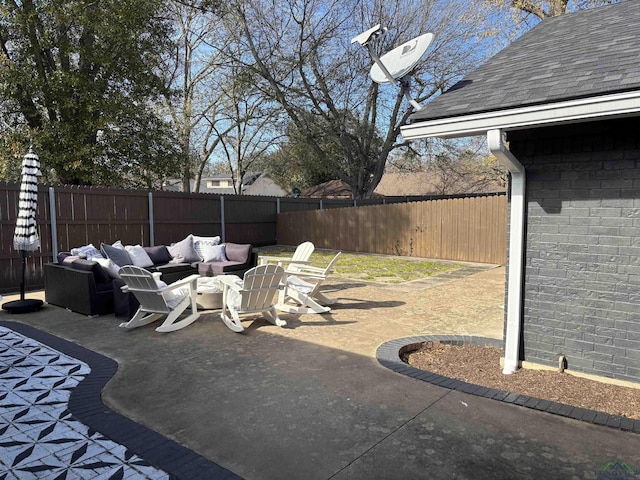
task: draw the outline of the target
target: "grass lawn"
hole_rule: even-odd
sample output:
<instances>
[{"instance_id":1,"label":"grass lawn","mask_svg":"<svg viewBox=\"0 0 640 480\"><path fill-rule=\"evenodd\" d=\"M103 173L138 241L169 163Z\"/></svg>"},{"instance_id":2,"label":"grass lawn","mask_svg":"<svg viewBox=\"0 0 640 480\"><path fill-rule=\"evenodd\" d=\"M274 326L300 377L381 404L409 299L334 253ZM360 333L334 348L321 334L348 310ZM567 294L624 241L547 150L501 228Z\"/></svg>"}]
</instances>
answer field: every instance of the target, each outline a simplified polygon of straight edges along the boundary
<instances>
[{"instance_id":1,"label":"grass lawn","mask_svg":"<svg viewBox=\"0 0 640 480\"><path fill-rule=\"evenodd\" d=\"M335 275L345 278L386 283L400 283L418 279L458 269L463 266L453 262L443 261L425 260L395 256L380 255L361 253L343 253L334 266ZM326 266L338 251L330 250L315 250L310 259L313 265ZM260 248L260 254L274 256L291 257L296 247L273 246Z\"/></svg>"}]
</instances>

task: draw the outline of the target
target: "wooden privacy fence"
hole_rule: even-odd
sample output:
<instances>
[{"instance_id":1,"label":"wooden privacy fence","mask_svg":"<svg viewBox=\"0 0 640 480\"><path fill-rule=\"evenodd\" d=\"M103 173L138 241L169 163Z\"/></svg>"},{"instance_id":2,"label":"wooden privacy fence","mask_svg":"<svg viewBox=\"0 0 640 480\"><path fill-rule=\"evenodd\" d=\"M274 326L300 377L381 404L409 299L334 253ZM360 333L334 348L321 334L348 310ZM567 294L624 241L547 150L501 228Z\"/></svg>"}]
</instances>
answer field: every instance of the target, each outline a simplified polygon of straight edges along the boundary
<instances>
[{"instance_id":1,"label":"wooden privacy fence","mask_svg":"<svg viewBox=\"0 0 640 480\"><path fill-rule=\"evenodd\" d=\"M277 236L279 244L296 245L308 239L318 247L351 251L498 264L504 264L506 260L507 218L507 194L492 194L451 198L444 198L418 202L395 204L283 213L278 216Z\"/></svg>"},{"instance_id":2,"label":"wooden privacy fence","mask_svg":"<svg viewBox=\"0 0 640 480\"><path fill-rule=\"evenodd\" d=\"M291 198L203 194L188 194L179 192L114 190L86 187L61 186L51 187L40 185L38 191L37 221L41 244L41 250L27 254L26 289L31 290L44 288L44 264L54 260L58 252L91 243L99 248L101 242L110 243L120 240L125 244L167 245L182 239L190 233L203 236L220 235L224 241L265 245L278 243L294 245L310 238L319 248L338 248L344 250L459 259L456 252L466 250L487 252L489 237L484 230L494 225L495 256L472 260L503 264L504 250L504 225L506 200L504 196L475 201L473 197L459 199L468 209L454 209L455 200L438 197L401 197L362 200ZM18 206L19 184L0 183L0 294L18 292L21 278L21 254L12 247ZM441 206L433 214L404 205L411 199L429 199ZM492 200L503 206L501 211L491 211L479 206ZM471 218L481 222L467 227ZM374 222L371 212L394 212L378 213ZM434 216L450 212L439 220Z\"/></svg>"}]
</instances>

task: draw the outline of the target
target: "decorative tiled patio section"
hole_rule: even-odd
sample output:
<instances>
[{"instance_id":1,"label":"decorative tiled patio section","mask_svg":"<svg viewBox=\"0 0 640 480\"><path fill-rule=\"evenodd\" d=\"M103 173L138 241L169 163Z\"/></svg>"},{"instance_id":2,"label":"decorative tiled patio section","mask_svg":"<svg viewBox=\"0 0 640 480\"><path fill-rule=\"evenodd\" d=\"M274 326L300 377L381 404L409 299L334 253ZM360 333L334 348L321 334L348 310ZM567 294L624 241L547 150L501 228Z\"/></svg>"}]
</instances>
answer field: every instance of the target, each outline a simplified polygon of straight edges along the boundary
<instances>
[{"instance_id":1,"label":"decorative tiled patio section","mask_svg":"<svg viewBox=\"0 0 640 480\"><path fill-rule=\"evenodd\" d=\"M406 352L417 349L422 343L437 341L447 344L457 345L470 344L503 347L502 340L480 337L447 335L435 336L431 335L401 338L384 343L377 350L377 358L380 364L398 373L439 386L462 392L562 416L587 422L633 432L640 433L640 420L632 419L626 417L575 407L560 403L495 389L473 384L412 367L401 360L401 355Z\"/></svg>"},{"instance_id":2,"label":"decorative tiled patio section","mask_svg":"<svg viewBox=\"0 0 640 480\"><path fill-rule=\"evenodd\" d=\"M88 479L238 479L236 475L159 434L110 410L101 403L100 394L103 387L116 371L117 366L114 361L77 345L21 324L10 322L0 322L0 480L40 478L59 479L77 478Z\"/></svg>"}]
</instances>

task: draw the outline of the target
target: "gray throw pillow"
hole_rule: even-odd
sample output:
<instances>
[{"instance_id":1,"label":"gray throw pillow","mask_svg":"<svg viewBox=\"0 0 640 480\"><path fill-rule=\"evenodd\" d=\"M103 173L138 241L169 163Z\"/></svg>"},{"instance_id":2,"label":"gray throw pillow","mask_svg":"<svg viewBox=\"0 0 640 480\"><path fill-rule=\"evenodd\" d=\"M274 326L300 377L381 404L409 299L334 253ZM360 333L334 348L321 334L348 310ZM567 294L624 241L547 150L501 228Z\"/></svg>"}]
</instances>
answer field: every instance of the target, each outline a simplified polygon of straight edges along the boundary
<instances>
[{"instance_id":1,"label":"gray throw pillow","mask_svg":"<svg viewBox=\"0 0 640 480\"><path fill-rule=\"evenodd\" d=\"M117 248L107 244L101 243L101 249L105 256L113 261L117 265L121 267L127 265L133 265L133 262L130 257L126 250Z\"/></svg>"},{"instance_id":2,"label":"gray throw pillow","mask_svg":"<svg viewBox=\"0 0 640 480\"><path fill-rule=\"evenodd\" d=\"M120 279L119 270L120 267L114 263L111 259L107 258L103 258L99 259L94 259L93 261L97 262L102 268L108 274L110 278L115 279Z\"/></svg>"},{"instance_id":3,"label":"gray throw pillow","mask_svg":"<svg viewBox=\"0 0 640 480\"><path fill-rule=\"evenodd\" d=\"M194 248L192 235L188 235L185 239L170 246L167 249L173 258L172 263L192 263L201 261L200 257Z\"/></svg>"}]
</instances>

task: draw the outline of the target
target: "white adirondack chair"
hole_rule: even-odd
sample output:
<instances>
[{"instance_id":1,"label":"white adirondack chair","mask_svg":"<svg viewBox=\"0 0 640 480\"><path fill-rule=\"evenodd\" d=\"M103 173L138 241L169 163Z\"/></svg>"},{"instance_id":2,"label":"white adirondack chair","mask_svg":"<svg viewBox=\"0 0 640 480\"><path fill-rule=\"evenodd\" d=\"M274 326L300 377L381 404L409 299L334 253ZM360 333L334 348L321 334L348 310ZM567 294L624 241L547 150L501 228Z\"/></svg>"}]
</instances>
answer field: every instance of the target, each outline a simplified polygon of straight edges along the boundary
<instances>
[{"instance_id":1,"label":"white adirondack chair","mask_svg":"<svg viewBox=\"0 0 640 480\"><path fill-rule=\"evenodd\" d=\"M197 297L196 289L199 275L195 274L175 282L167 286L164 282L159 281L160 273L153 274L142 268L134 266L124 266L118 272L127 285L122 287L123 292L130 292L139 300L140 306L135 315L127 322L120 323L120 328L131 329L146 325L166 316L165 321L155 330L159 332L171 332L186 327L199 318L196 301ZM183 313L189 306L192 312L184 318L180 318Z\"/></svg>"},{"instance_id":2,"label":"white adirondack chair","mask_svg":"<svg viewBox=\"0 0 640 480\"><path fill-rule=\"evenodd\" d=\"M278 326L286 326L286 321L280 319L274 305L274 298L284 275L283 267L272 264L255 266L245 273L243 280L236 276L230 275L222 275L217 277L220 285L223 289L223 294L221 318L227 327L235 332L243 332L244 328L241 323L240 315L261 313L268 321Z\"/></svg>"},{"instance_id":3,"label":"white adirondack chair","mask_svg":"<svg viewBox=\"0 0 640 480\"><path fill-rule=\"evenodd\" d=\"M301 266L309 264L309 260L315 248L312 242L307 241L299 244L291 257L265 256L260 256L260 264L275 263L289 271L294 271Z\"/></svg>"},{"instance_id":4,"label":"white adirondack chair","mask_svg":"<svg viewBox=\"0 0 640 480\"><path fill-rule=\"evenodd\" d=\"M318 291L320 286L330 273L333 266L341 254L339 251L325 268L310 266L301 266L294 271L286 271L287 275L286 280L279 294L279 300L276 306L278 310L294 314L317 313L321 314L330 312L331 308L326 305L333 305L337 300L327 297Z\"/></svg>"}]
</instances>

